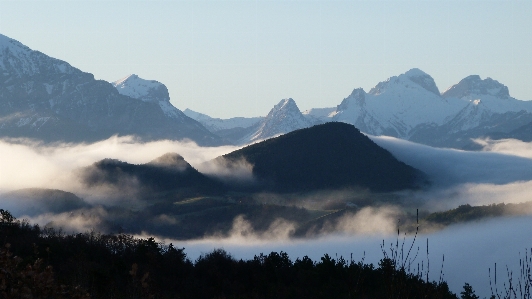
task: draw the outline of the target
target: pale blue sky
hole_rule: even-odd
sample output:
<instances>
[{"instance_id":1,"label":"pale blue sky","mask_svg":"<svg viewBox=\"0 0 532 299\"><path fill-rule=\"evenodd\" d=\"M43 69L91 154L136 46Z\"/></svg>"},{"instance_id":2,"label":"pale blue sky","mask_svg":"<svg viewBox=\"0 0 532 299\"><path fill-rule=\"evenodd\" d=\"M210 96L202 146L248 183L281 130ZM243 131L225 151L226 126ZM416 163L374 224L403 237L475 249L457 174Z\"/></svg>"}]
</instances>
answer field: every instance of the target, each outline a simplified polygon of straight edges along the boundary
<instances>
[{"instance_id":1,"label":"pale blue sky","mask_svg":"<svg viewBox=\"0 0 532 299\"><path fill-rule=\"evenodd\" d=\"M189 108L215 117L250 116L265 115L281 98L293 97L300 109L337 106L354 88L361 87L367 91L379 82L415 67L422 69L433 77L441 92L468 75L475 74L496 79L509 87L511 95L521 100L532 100L532 1L499 0L495 1L445 1L441 0L409 1L232 1L122 0L14 1L0 0L0 32L50 56L64 60L84 71L92 73L99 79L114 81L133 73L143 78L158 80L169 88L172 103L180 109Z\"/></svg>"}]
</instances>

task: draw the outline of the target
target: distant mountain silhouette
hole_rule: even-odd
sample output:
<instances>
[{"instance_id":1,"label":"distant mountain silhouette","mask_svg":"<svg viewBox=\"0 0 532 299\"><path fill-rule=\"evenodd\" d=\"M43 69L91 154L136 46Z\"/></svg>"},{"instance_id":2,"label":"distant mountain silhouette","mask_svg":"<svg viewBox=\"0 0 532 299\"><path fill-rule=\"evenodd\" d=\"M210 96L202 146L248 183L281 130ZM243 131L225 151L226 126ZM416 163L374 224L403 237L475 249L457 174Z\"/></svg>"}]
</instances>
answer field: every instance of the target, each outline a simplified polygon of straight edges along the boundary
<instances>
[{"instance_id":1,"label":"distant mountain silhouette","mask_svg":"<svg viewBox=\"0 0 532 299\"><path fill-rule=\"evenodd\" d=\"M33 216L45 213L61 213L88 207L91 206L74 194L60 190L36 188L29 188L25 189L21 189L9 192L1 195L3 206L10 209L16 217L23 215Z\"/></svg>"},{"instance_id":2,"label":"distant mountain silhouette","mask_svg":"<svg viewBox=\"0 0 532 299\"><path fill-rule=\"evenodd\" d=\"M248 162L253 165L253 174L261 184L261 189L277 192L301 192L317 190L348 188L361 188L373 191L392 191L418 187L425 174L397 160L392 154L377 145L352 125L338 122L332 122L299 130L246 147L223 156L228 161L241 161L243 157Z\"/></svg>"},{"instance_id":3,"label":"distant mountain silhouette","mask_svg":"<svg viewBox=\"0 0 532 299\"><path fill-rule=\"evenodd\" d=\"M252 165L253 183L239 178L223 182L216 179L216 175L207 176L196 170L179 155L175 153L166 154L146 164L136 165L113 159L105 159L81 170L82 181L89 187L112 186L118 190L126 191L135 189L147 200L167 198L173 200L201 196L224 195L229 191L258 192L263 191L285 193L345 189L363 189L379 192L386 192L407 189L418 188L424 177L423 173L399 161L386 150L377 145L352 125L338 122L333 122L299 130L246 147L215 159L221 160L231 169L231 164L237 165L244 160Z\"/></svg>"},{"instance_id":4,"label":"distant mountain silhouette","mask_svg":"<svg viewBox=\"0 0 532 299\"><path fill-rule=\"evenodd\" d=\"M160 194L154 194L154 192L169 192L174 195L185 196L209 195L221 193L224 190L222 184L200 173L183 159L183 157L175 153L168 153L148 163L139 165L132 164L114 159L105 159L81 170L81 176L82 180L87 186L92 187L102 185L111 185L119 188L127 188L131 186L137 187L145 199L150 199L161 196Z\"/></svg>"},{"instance_id":5,"label":"distant mountain silhouette","mask_svg":"<svg viewBox=\"0 0 532 299\"><path fill-rule=\"evenodd\" d=\"M525 142L529 142L532 141L532 122L530 122L511 131L507 133L499 132L495 132L487 135L486 137L488 137L492 139L517 139Z\"/></svg>"}]
</instances>

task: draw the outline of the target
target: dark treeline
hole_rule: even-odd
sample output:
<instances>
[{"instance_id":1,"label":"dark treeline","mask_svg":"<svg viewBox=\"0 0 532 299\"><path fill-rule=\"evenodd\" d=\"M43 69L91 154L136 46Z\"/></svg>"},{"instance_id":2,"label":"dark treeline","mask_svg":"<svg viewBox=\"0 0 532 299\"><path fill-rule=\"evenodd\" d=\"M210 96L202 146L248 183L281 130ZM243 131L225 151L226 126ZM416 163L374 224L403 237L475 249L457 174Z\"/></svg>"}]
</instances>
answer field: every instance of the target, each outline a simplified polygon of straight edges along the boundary
<instances>
[{"instance_id":1,"label":"dark treeline","mask_svg":"<svg viewBox=\"0 0 532 299\"><path fill-rule=\"evenodd\" d=\"M528 215L532 210L532 202L526 202L522 203L511 203L507 204L503 203L478 206L472 206L468 204L461 205L457 208L446 211L433 213L425 217L424 221L430 224L448 225L491 218L505 216Z\"/></svg>"},{"instance_id":2,"label":"dark treeline","mask_svg":"<svg viewBox=\"0 0 532 299\"><path fill-rule=\"evenodd\" d=\"M42 229L38 226L16 220L6 211L0 209L0 234L2 245L0 252L0 297L5 298L458 298L449 289L447 283L428 281L420 274L411 274L398 266L398 262L386 255L377 266L346 260L342 258L335 259L325 254L318 262L306 257L292 261L285 252L258 255L249 260L237 260L223 250L219 249L203 255L195 261L188 260L183 248L158 243L153 238L141 239L124 234L112 235L89 233L68 235L52 229Z\"/></svg>"}]
</instances>

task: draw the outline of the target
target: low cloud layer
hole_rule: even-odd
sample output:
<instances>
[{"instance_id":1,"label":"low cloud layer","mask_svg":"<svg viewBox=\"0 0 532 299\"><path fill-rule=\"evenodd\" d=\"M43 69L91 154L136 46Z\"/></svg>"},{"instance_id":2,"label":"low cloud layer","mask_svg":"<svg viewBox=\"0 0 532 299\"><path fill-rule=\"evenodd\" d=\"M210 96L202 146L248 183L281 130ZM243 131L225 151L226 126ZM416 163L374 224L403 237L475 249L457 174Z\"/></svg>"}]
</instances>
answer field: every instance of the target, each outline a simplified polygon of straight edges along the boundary
<instances>
[{"instance_id":1,"label":"low cloud layer","mask_svg":"<svg viewBox=\"0 0 532 299\"><path fill-rule=\"evenodd\" d=\"M491 267L493 280L494 263L498 265L497 281L499 291L503 290L502 283L507 281L506 266L514 273L514 283L518 274L519 258L524 256L524 252L532 248L532 241L525 236L532 234L531 217L518 217L498 219L470 224L453 226L438 232L418 235L413 247L412 257L418 255L413 262L413 267L417 268L417 264L423 262L426 270L427 260L430 264L429 278L438 282L443 265L443 279L447 281L452 291L458 294L462 291L462 287L467 281L481 298L491 296L488 272ZM279 239L266 241L262 240L229 238L225 239L214 238L188 241L164 240L167 244L171 242L176 246L185 248L185 252L192 261L201 255L209 252L216 248L222 248L229 252L235 259L251 259L257 254L285 251L292 260L308 256L316 262L326 253L335 258L344 257L348 262L352 257L355 262L362 261L376 265L383 256L381 246L384 242L384 249L390 254L390 247L394 247L398 239L400 247L403 243L403 235L397 239L397 234L386 234L356 235L331 234L318 238L302 240ZM413 243L413 236L404 238L405 249ZM427 241L429 254L427 255Z\"/></svg>"},{"instance_id":2,"label":"low cloud layer","mask_svg":"<svg viewBox=\"0 0 532 299\"><path fill-rule=\"evenodd\" d=\"M517 151L519 155L507 151L499 150L509 147L508 143L515 143L515 141L498 142L496 146L487 146L485 151L466 151L451 149L436 148L391 137L376 136L369 136L375 143L391 152L396 158L426 173L437 187L446 187L469 183L478 184L504 184L522 181L532 181L532 144L521 148L528 148L528 152L521 150Z\"/></svg>"},{"instance_id":3,"label":"low cloud layer","mask_svg":"<svg viewBox=\"0 0 532 299\"><path fill-rule=\"evenodd\" d=\"M78 168L87 166L97 161L107 158L117 159L135 164L146 163L168 152L175 152L183 156L192 166L197 167L206 161L213 159L218 156L239 149L233 146L211 147L199 147L194 142L161 141L140 143L131 137L115 137L102 141L90 144L43 144L29 140L18 140L14 142L7 140L0 140L0 156L5 158L0 159L0 168L2 172L0 178L0 193L23 188L52 188L79 193L83 193L84 187L80 185L78 180L72 172Z\"/></svg>"},{"instance_id":4,"label":"low cloud layer","mask_svg":"<svg viewBox=\"0 0 532 299\"><path fill-rule=\"evenodd\" d=\"M72 212L56 213L44 213L33 217L29 216L22 217L32 224L37 224L41 227L45 228L46 227L60 228L65 233L82 233L92 231L100 232L109 230L109 226L107 222L108 218L108 213L102 206L86 209L80 209Z\"/></svg>"},{"instance_id":5,"label":"low cloud layer","mask_svg":"<svg viewBox=\"0 0 532 299\"><path fill-rule=\"evenodd\" d=\"M510 155L528 158L532 159L532 142L524 142L520 140L512 139L490 140L492 139L475 139L474 141L478 144L483 146L483 151L500 153Z\"/></svg>"},{"instance_id":6,"label":"low cloud layer","mask_svg":"<svg viewBox=\"0 0 532 299\"><path fill-rule=\"evenodd\" d=\"M529 196L532 185L532 144L514 140L494 141L484 141L485 150L476 152L451 149L434 148L390 137L381 137L369 136L375 143L391 152L398 159L426 173L433 184L427 189L420 192L404 192L403 197L413 201L418 206L432 211L436 211L454 208L461 204L482 205L497 203L517 203L531 200Z\"/></svg>"},{"instance_id":7,"label":"low cloud layer","mask_svg":"<svg viewBox=\"0 0 532 299\"><path fill-rule=\"evenodd\" d=\"M239 160L235 161L230 161L222 157L218 157L218 158L211 160L205 162L198 165L197 169L204 174L216 177L228 183L233 183L235 182L247 184L251 184L255 183L255 179L252 172L253 170L253 165L248 162L243 158Z\"/></svg>"},{"instance_id":8,"label":"low cloud layer","mask_svg":"<svg viewBox=\"0 0 532 299\"><path fill-rule=\"evenodd\" d=\"M478 140L484 147L484 151L474 152L434 148L388 137L370 137L400 160L425 172L433 184L423 190L398 192L393 195L411 207L436 211L454 208L461 204L482 205L494 203L515 203L529 201L532 188L532 144L513 140ZM11 142L0 139L0 155L7 158L0 160L0 192L33 187L54 188L73 192L94 204L102 203L105 198L97 196L98 190L87 192L72 174L74 170L105 158L112 158L136 164L145 163L168 152L177 152L196 168L214 174L231 176L230 169L237 167L236 178L249 178L253 167L244 161L236 165L222 165L208 170L204 162L237 149L233 147L202 148L192 143L167 141L140 143L129 137L114 137L98 143L77 145L69 144L44 145L28 141ZM382 256L380 245L384 237L386 244L393 243L396 226L404 212L398 207L387 205L379 207L367 207L344 214L307 239L292 239L297 224L278 218L264 231L256 231L249 220L243 217L236 217L228 234L190 241L166 240L183 247L192 259L215 248L223 247L237 258L251 258L260 252L287 251L292 259L306 255L316 260L325 253L334 256L354 257L359 260L365 255L367 262L377 263ZM489 297L489 279L486 270L495 263L512 266L519 263L519 253L532 246L526 235L532 234L531 217L503 218L491 221L450 227L441 231L419 237L420 247L429 239L432 279L438 279L442 258L445 253L444 274L454 292L459 292L464 282L471 283L479 295ZM67 231L87 231L93 229L110 230L109 212L96 205L67 212L52 213L48 211L28 217L30 221L42 225L52 224L63 227ZM333 208L345 201L354 200L356 204L366 204L370 193L339 191L332 193L319 193L297 198L298 205L310 208ZM266 194L258 194L252 199L258 203L290 205L295 197ZM176 224L180 221L172 215L160 214L153 220L156 225ZM102 195L109 191L101 190Z\"/></svg>"},{"instance_id":9,"label":"low cloud layer","mask_svg":"<svg viewBox=\"0 0 532 299\"><path fill-rule=\"evenodd\" d=\"M393 233L397 228L397 219L404 218L404 214L398 207L387 206L378 208L370 207L363 208L354 214L349 213L341 217L336 223L333 232L338 232L351 235L364 235L387 234Z\"/></svg>"}]
</instances>

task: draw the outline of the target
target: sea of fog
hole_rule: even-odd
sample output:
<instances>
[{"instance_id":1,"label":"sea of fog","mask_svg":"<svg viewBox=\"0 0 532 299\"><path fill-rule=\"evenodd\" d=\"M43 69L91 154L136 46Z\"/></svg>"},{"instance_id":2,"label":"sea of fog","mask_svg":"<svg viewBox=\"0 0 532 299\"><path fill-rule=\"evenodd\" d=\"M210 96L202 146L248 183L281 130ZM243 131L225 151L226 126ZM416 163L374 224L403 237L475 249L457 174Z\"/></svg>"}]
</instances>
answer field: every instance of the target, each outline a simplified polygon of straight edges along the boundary
<instances>
[{"instance_id":1,"label":"sea of fog","mask_svg":"<svg viewBox=\"0 0 532 299\"><path fill-rule=\"evenodd\" d=\"M389 151L400 160L421 170L427 174L432 184L423 190L399 192L400 196L417 204L419 209L437 211L455 208L460 204L482 205L496 203L518 203L532 200L532 144L514 140L504 140L498 141L478 140L484 147L484 151L472 152L449 149L438 149L393 138L369 136L372 140ZM114 137L107 140L91 144L42 144L26 140L0 140L0 180L0 207L3 206L1 193L22 188L53 188L73 192L90 203L113 205L105 196L95 196L95 190L86 190L75 174L75 170L105 158L113 158L136 164L148 162L168 152L177 152L195 167L201 170L202 163L238 148L230 146L201 148L191 142L164 141L141 143L130 137ZM452 226L440 231L418 236L414 248L420 250L415 263L430 262L430 279L439 281L442 265L444 277L453 291L459 293L465 281L470 283L481 297L487 297L491 294L488 272L497 262L499 291L503 281L507 281L506 265L518 275L519 260L532 246L532 217L522 216ZM317 238L293 240L285 237L290 225L280 222L267 234L249 234L244 237L237 233L226 239L210 238L192 241L163 240L185 248L187 255L193 260L215 248L223 248L236 258L248 259L257 254L284 251L293 259L307 255L316 261L326 253L333 257L351 258L375 264L383 257L381 246L384 241L386 251L397 237L387 225L396 223L395 214L380 210L365 210L366 214L357 214L353 222L357 228L346 233ZM46 215L40 218L50 221L63 215ZM429 246L429 256L425 255L427 239ZM404 246L409 246L411 240L407 239ZM86 224L79 230L87 230Z\"/></svg>"}]
</instances>

